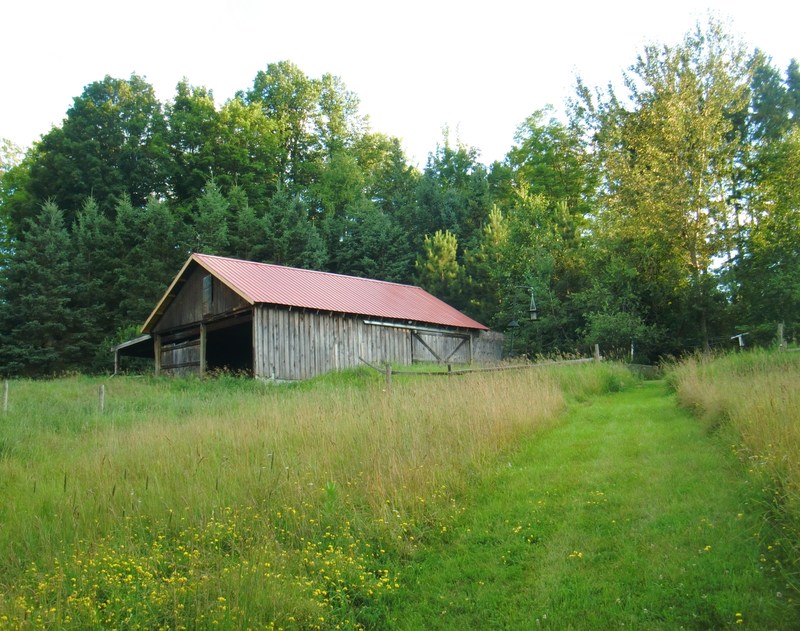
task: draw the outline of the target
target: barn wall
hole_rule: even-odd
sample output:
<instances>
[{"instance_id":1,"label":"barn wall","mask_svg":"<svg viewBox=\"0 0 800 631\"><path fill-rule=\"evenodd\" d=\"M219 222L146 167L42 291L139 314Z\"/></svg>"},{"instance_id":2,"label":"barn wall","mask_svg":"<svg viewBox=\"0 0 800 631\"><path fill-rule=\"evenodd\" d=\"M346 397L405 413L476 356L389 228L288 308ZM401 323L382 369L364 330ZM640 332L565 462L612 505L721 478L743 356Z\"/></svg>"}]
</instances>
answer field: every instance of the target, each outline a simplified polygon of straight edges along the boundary
<instances>
[{"instance_id":1,"label":"barn wall","mask_svg":"<svg viewBox=\"0 0 800 631\"><path fill-rule=\"evenodd\" d=\"M492 331L480 331L477 336L473 339L473 360L477 363L493 363L502 361L504 337L503 333Z\"/></svg>"},{"instance_id":2,"label":"barn wall","mask_svg":"<svg viewBox=\"0 0 800 631\"><path fill-rule=\"evenodd\" d=\"M322 313L269 306L257 306L254 315L254 376L290 380L305 379L327 372L362 365L361 360L374 364L386 362L407 365L411 363L411 332L406 329L392 328L365 324L362 318L340 314Z\"/></svg>"},{"instance_id":3,"label":"barn wall","mask_svg":"<svg viewBox=\"0 0 800 631\"><path fill-rule=\"evenodd\" d=\"M472 362L471 351L470 334L449 335L426 332L418 332L413 334L412 343L412 358L414 362L437 362L466 364Z\"/></svg>"},{"instance_id":4,"label":"barn wall","mask_svg":"<svg viewBox=\"0 0 800 631\"><path fill-rule=\"evenodd\" d=\"M204 318L211 318L249 308L249 304L240 296L231 290L215 277L212 277L213 299L205 309L203 297L203 279L209 273L200 267L196 267L189 275L182 287L176 288L178 292L154 328L155 333L167 331L189 324L201 322Z\"/></svg>"}]
</instances>

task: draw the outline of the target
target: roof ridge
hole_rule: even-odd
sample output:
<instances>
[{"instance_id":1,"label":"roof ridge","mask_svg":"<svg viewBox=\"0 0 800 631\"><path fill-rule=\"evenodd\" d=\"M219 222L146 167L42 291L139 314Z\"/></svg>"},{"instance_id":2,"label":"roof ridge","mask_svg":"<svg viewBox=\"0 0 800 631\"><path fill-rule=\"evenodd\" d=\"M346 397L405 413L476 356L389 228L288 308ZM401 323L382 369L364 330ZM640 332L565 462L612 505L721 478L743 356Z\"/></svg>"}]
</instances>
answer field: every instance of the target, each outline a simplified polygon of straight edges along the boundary
<instances>
[{"instance_id":1,"label":"roof ridge","mask_svg":"<svg viewBox=\"0 0 800 631\"><path fill-rule=\"evenodd\" d=\"M194 252L191 257L211 258L252 265L294 270L305 273L351 279L355 279L368 282L420 289L422 288L414 284L396 282L332 272L275 264L223 256Z\"/></svg>"}]
</instances>

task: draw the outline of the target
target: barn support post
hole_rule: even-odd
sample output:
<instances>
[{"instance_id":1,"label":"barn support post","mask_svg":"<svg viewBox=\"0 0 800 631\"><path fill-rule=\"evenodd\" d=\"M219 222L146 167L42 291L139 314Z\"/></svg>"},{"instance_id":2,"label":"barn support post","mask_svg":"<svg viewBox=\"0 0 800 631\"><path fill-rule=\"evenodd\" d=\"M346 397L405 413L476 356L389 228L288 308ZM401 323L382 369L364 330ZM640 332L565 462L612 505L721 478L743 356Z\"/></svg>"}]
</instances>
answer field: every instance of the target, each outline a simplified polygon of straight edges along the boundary
<instances>
[{"instance_id":1,"label":"barn support post","mask_svg":"<svg viewBox=\"0 0 800 631\"><path fill-rule=\"evenodd\" d=\"M199 367L200 377L204 377L206 373L207 363L206 365L207 345L207 328L205 323L200 323L200 350Z\"/></svg>"},{"instance_id":2,"label":"barn support post","mask_svg":"<svg viewBox=\"0 0 800 631\"><path fill-rule=\"evenodd\" d=\"M161 374L162 341L160 334L154 334L153 338L154 342L154 355L155 375L158 376Z\"/></svg>"}]
</instances>

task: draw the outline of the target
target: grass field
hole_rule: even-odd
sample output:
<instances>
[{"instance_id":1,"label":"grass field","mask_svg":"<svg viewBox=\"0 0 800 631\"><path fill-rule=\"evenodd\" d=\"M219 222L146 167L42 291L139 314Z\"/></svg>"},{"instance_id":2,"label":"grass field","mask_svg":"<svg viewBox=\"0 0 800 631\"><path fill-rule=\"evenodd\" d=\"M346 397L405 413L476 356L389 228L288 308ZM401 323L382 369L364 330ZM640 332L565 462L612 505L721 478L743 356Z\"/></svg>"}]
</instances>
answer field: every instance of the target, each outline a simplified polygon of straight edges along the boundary
<instances>
[{"instance_id":1,"label":"grass field","mask_svg":"<svg viewBox=\"0 0 800 631\"><path fill-rule=\"evenodd\" d=\"M8 408L0 424L0 629L350 629L475 628L526 628L537 620L554 628L595 628L601 621L641 628L711 628L745 624L755 628L788 628L796 612L770 539L756 540L763 515L760 491L751 484L728 445L676 407L662 386L634 387L638 382L621 366L593 364L444 378L396 377L389 388L381 374L359 370L282 388L230 377L207 381L140 378L93 379L76 377L44 382L12 381ZM105 410L99 410L98 387L105 384ZM451 583L472 599L461 603Z\"/></svg>"},{"instance_id":2,"label":"grass field","mask_svg":"<svg viewBox=\"0 0 800 631\"><path fill-rule=\"evenodd\" d=\"M752 488L733 455L688 414L679 410L663 382L643 384L572 407L567 421L523 442L511 458L498 463L471 495L469 508L434 545L427 546L408 573L394 614L396 629L665 629L721 629L741 626L756 629L797 629L800 622L796 593L774 569L780 558L764 528L760 490Z\"/></svg>"},{"instance_id":3,"label":"grass field","mask_svg":"<svg viewBox=\"0 0 800 631\"><path fill-rule=\"evenodd\" d=\"M13 628L329 628L382 627L402 567L424 541L461 510L459 500L475 476L520 438L553 423L565 406L565 391L587 396L623 379L613 366L561 371L529 371L503 375L396 379L389 392L381 374L360 371L331 376L294 387L276 387L231 377L208 381L132 378L107 380L104 413L99 411L99 380L80 377L45 382L13 381L9 388L9 408L0 425L0 552L0 627Z\"/></svg>"}]
</instances>

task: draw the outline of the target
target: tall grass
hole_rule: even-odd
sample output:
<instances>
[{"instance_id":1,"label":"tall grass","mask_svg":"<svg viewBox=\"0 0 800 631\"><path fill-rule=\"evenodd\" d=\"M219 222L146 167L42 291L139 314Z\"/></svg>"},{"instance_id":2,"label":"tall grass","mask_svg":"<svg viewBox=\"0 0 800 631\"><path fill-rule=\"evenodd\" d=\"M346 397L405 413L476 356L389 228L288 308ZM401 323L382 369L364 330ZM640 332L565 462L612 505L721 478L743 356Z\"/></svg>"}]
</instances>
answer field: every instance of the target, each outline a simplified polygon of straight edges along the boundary
<instances>
[{"instance_id":1,"label":"tall grass","mask_svg":"<svg viewBox=\"0 0 800 631\"><path fill-rule=\"evenodd\" d=\"M786 547L786 560L791 563L796 574L800 567L800 438L800 354L771 351L755 351L748 353L733 354L711 359L693 358L675 367L670 376L682 404L693 409L712 429L730 432L733 447L759 482L767 487L772 498L768 513L783 534L780 545ZM795 574L794 581L800 588L800 578Z\"/></svg>"},{"instance_id":2,"label":"tall grass","mask_svg":"<svg viewBox=\"0 0 800 631\"><path fill-rule=\"evenodd\" d=\"M307 628L378 627L405 559L431 533L440 531L459 510L459 497L484 465L519 439L552 423L565 404L564 383L572 396L603 388L624 378L621 370L610 366L576 366L570 371L533 371L427 379L416 377L396 379L389 389L380 375L358 371L324 378L298 387L276 387L243 379L195 380L116 378L106 382L106 409L101 413L97 398L98 380L78 377L47 382L14 381L10 387L10 409L0 420L0 617L0 628Z\"/></svg>"}]
</instances>

